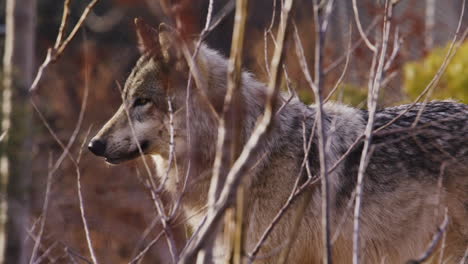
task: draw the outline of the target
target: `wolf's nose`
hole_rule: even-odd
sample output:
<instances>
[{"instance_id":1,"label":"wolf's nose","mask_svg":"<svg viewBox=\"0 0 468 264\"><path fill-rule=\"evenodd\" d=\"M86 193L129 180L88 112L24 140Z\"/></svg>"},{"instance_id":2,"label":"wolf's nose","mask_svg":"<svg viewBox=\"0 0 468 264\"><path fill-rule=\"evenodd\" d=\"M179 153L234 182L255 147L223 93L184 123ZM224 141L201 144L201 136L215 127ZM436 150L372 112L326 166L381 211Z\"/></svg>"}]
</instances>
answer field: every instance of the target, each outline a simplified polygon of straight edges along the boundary
<instances>
[{"instance_id":1,"label":"wolf's nose","mask_svg":"<svg viewBox=\"0 0 468 264\"><path fill-rule=\"evenodd\" d=\"M94 154L98 156L103 156L106 148L106 143L103 141L99 139L92 139L88 145L88 149Z\"/></svg>"}]
</instances>

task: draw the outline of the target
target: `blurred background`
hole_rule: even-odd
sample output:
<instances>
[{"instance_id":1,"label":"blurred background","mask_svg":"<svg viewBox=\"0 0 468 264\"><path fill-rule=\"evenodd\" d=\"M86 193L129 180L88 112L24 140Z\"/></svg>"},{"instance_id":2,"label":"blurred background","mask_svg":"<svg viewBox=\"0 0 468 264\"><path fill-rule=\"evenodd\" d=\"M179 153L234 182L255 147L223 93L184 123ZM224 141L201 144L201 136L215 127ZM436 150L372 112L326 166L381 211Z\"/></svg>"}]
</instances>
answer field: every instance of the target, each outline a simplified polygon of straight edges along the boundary
<instances>
[{"instance_id":1,"label":"blurred background","mask_svg":"<svg viewBox=\"0 0 468 264\"><path fill-rule=\"evenodd\" d=\"M8 131L2 137L0 166L1 182L0 247L3 251L3 263L29 263L34 242L42 232L42 237L35 263L87 263L89 256L79 208L76 166L66 157L52 176L50 170L63 151L32 106L27 91L50 46L54 46L63 12L63 0L8 0L0 5L0 54L4 59L0 74L2 132ZM89 90L82 126L70 151L74 158L78 156L83 144L98 130L117 108L121 101L117 83L123 84L138 56L133 25L134 17L142 17L155 26L162 22L171 23L157 0L102 0L97 3L75 38L71 42L61 57L45 71L34 98L38 108L59 139L67 144L78 121L86 86ZM84 206L95 251L100 263L129 263L161 230L148 193L138 176L141 161L130 162L119 166L111 166L84 150L79 165ZM384 88L379 102L381 107L410 102L426 87L441 65L457 27L463 0L401 0L395 11L393 37L397 28L401 39L400 50L390 70L392 77ZM334 98L357 107L366 107L367 85L372 55L368 48L359 40L350 0L336 0L331 17L325 52L325 89L329 92L343 71L349 40L353 49L344 80ZM243 67L252 72L261 80L266 81L265 55L272 56L274 45L270 37L264 33L270 26L273 12L275 16L272 32L276 32L282 0L250 0ZM451 98L468 103L468 44L463 44L455 56L431 96L439 99ZM314 64L314 23L311 0L296 0L294 17L309 65ZM357 0L361 21L371 40L379 35L382 27L383 0ZM313 95L300 70L294 48L294 44L291 40L286 47L286 64L291 86L306 103L313 103ZM230 12L208 36L206 40L209 46L229 57L234 12ZM194 0L183 11L184 28L194 36L204 27L209 0ZM167 263L169 255L165 240L161 239L142 259L140 263ZM64 32L70 32L89 1L71 1L69 22ZM173 224L179 246L183 245L188 232L185 226L177 222ZM213 15L219 14L230 0L215 0ZM467 26L468 14L462 20L462 32ZM45 196L49 198L47 208L43 208ZM10 29L8 19L16 25ZM41 222L45 218L45 225L41 232ZM392 36L391 50L395 43Z\"/></svg>"}]
</instances>

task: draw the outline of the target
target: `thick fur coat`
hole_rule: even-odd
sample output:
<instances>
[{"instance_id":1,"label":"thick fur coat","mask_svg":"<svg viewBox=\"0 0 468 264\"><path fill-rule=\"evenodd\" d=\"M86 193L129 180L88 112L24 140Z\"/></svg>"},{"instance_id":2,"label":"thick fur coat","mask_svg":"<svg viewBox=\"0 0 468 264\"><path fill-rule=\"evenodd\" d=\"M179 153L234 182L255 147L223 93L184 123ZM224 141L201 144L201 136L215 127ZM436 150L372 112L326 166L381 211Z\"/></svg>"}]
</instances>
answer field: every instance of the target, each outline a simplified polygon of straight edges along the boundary
<instances>
[{"instance_id":1,"label":"thick fur coat","mask_svg":"<svg viewBox=\"0 0 468 264\"><path fill-rule=\"evenodd\" d=\"M363 263L403 263L423 253L443 220L446 207L449 218L445 242L444 259L449 263L459 263L468 245L468 106L454 101L434 101L426 104L406 105L382 109L377 112L371 148L372 154L365 172L361 219L361 254ZM181 180L188 167L187 161L192 160L186 193L182 201L184 214L190 219L189 224L195 228L200 222L206 210L207 197L215 154L218 123L211 111L221 112L226 91L227 59L203 44L195 61L199 73L198 88L193 85L186 90L188 67L171 34L164 31L158 35L146 25L140 24L137 29L143 54L125 83L123 104L112 119L107 123L90 143L90 150L114 164L140 156L137 141L145 154L151 155L155 161L159 177L169 174L163 186L176 200L181 191ZM317 142L317 132L313 131L317 108L303 104L296 98L289 101L281 94L276 99L277 111L271 127L259 145L244 177L246 207L244 219L245 247L244 252L250 252L267 227L288 198L298 177L304 182L309 176L317 176L319 169ZM355 190L359 164L363 146L362 138L368 117L368 111L328 102L324 107L324 127L327 134L326 153L329 166L335 164L358 139L346 157L329 176L330 186L331 231L334 236L340 222L344 221L333 247L334 263L350 263L352 258L352 207L348 206ZM295 212L306 195L310 195L288 258L288 263L321 263L323 248L321 241L321 198L319 185L314 185L288 209L259 252L256 263L275 263L278 253L285 244L293 227ZM266 86L244 71L241 80L242 117L238 125L241 129L240 144L244 144L252 132L264 109ZM169 149L171 116L173 116L175 162L171 162ZM226 254L216 252L215 260L224 264ZM309 137L313 137L310 149L305 156ZM168 98L173 111L169 112ZM129 123L129 118L133 124L133 133ZM305 168L306 163L310 169L310 175Z\"/></svg>"}]
</instances>

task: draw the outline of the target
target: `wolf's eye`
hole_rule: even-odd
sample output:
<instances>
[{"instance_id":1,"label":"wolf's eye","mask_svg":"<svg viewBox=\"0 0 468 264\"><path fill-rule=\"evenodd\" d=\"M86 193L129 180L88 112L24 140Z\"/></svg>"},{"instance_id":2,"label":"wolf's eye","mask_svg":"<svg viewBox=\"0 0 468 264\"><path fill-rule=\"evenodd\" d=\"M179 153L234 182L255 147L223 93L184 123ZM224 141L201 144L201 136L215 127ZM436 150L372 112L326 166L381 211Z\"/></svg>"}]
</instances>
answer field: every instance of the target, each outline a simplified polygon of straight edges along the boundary
<instances>
[{"instance_id":1,"label":"wolf's eye","mask_svg":"<svg viewBox=\"0 0 468 264\"><path fill-rule=\"evenodd\" d=\"M140 106L142 106L150 102L150 99L144 98L137 98L134 102L133 106L135 107Z\"/></svg>"}]
</instances>

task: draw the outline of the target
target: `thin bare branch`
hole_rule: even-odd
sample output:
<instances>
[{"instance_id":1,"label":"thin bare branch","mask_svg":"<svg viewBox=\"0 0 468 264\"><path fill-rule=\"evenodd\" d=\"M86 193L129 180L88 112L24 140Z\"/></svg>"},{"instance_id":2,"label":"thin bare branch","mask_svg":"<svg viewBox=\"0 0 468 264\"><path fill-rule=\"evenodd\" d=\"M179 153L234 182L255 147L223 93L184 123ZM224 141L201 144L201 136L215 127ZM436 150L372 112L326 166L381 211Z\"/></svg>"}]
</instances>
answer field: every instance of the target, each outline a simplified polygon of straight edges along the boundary
<instances>
[{"instance_id":1,"label":"thin bare branch","mask_svg":"<svg viewBox=\"0 0 468 264\"><path fill-rule=\"evenodd\" d=\"M47 179L46 188L43 205L42 210L42 217L40 220L40 225L37 237L35 241L32 253L29 264L35 263L36 256L40 245L44 230L45 224L47 217L48 208L49 204L50 192L52 183L52 179L53 175L54 174L48 173ZM49 168L48 166L49 171L51 170L52 166L52 155L50 155L49 160Z\"/></svg>"},{"instance_id":2,"label":"thin bare branch","mask_svg":"<svg viewBox=\"0 0 468 264\"><path fill-rule=\"evenodd\" d=\"M62 18L56 40L54 45L54 49L58 49L62 41L65 28L68 21L68 18L70 14L70 6L71 0L65 0L64 2L64 6L62 16Z\"/></svg>"},{"instance_id":3,"label":"thin bare branch","mask_svg":"<svg viewBox=\"0 0 468 264\"><path fill-rule=\"evenodd\" d=\"M363 29L362 26L360 19L359 13L358 11L357 0L352 0L353 9L355 20L358 30L359 33L361 37L367 46L371 51L375 53L376 52L376 48L370 41L367 37L366 34Z\"/></svg>"},{"instance_id":4,"label":"thin bare branch","mask_svg":"<svg viewBox=\"0 0 468 264\"><path fill-rule=\"evenodd\" d=\"M216 154L213 169L213 174L211 180L208 196L208 215L212 214L217 197L219 193L221 185L220 178L221 169L225 151L226 129L226 118L228 118L228 114L231 109L234 97L241 93L241 85L242 71L241 71L245 29L246 25L247 11L248 0L237 0L234 30L230 56L228 64L227 89L223 106L223 114L219 121L217 140Z\"/></svg>"},{"instance_id":5,"label":"thin bare branch","mask_svg":"<svg viewBox=\"0 0 468 264\"><path fill-rule=\"evenodd\" d=\"M328 24L334 1L332 0L323 1L323 6L320 8L318 1L314 0L315 47L315 85L310 86L315 96L317 128L318 134L318 146L320 170L321 188L321 212L322 234L322 242L324 246L323 259L323 263L329 264L332 263L332 246L330 242L330 230L329 219L330 215L329 198L328 165L327 154L327 136L324 123L323 101L322 97L324 80L323 62L324 54L324 47ZM302 71L305 75L309 75L308 67L303 54L302 43L298 46L301 53L300 59ZM295 42L300 44L300 41Z\"/></svg>"},{"instance_id":6,"label":"thin bare branch","mask_svg":"<svg viewBox=\"0 0 468 264\"><path fill-rule=\"evenodd\" d=\"M362 44L363 40L362 38L359 38L346 53L342 55L324 69L324 74L328 73L334 69L346 59L349 52L351 54ZM366 36L377 26L380 16L376 16L372 21L368 27L365 32Z\"/></svg>"},{"instance_id":7,"label":"thin bare branch","mask_svg":"<svg viewBox=\"0 0 468 264\"><path fill-rule=\"evenodd\" d=\"M423 263L431 257L437 249L437 244L438 246L439 242L444 235L446 231L448 225L449 219L447 209L446 207L445 212L444 219L440 226L437 229L437 230L427 248L425 252L423 252L419 258L412 260L408 261L407 264L421 264Z\"/></svg>"},{"instance_id":8,"label":"thin bare branch","mask_svg":"<svg viewBox=\"0 0 468 264\"><path fill-rule=\"evenodd\" d=\"M332 89L328 95L323 101L325 103L330 99L339 87L343 80L346 74L348 68L351 55L352 35L352 28L350 25L349 30L349 39L348 46L346 54L346 58L345 65L340 76Z\"/></svg>"},{"instance_id":9,"label":"thin bare branch","mask_svg":"<svg viewBox=\"0 0 468 264\"><path fill-rule=\"evenodd\" d=\"M138 263L139 260L143 258L146 253L157 243L164 233L164 230L163 230L141 251L140 252L137 256L130 261L129 264L133 264Z\"/></svg>"},{"instance_id":10,"label":"thin bare branch","mask_svg":"<svg viewBox=\"0 0 468 264\"><path fill-rule=\"evenodd\" d=\"M357 264L360 263L360 219L360 214L364 175L371 152L370 144L371 144L373 130L375 115L377 108L378 97L381 86L381 82L383 78L385 61L387 50L394 4L387 0L385 5L384 26L383 24L382 44L380 50L375 52L373 61L377 61L377 65L375 71L375 75L373 76L374 72L371 68L371 77L369 81L368 102L369 115L367 124L364 132L365 138L358 171L356 189L356 195L354 212L353 239L353 264ZM379 51L381 55L377 55Z\"/></svg>"},{"instance_id":11,"label":"thin bare branch","mask_svg":"<svg viewBox=\"0 0 468 264\"><path fill-rule=\"evenodd\" d=\"M84 21L87 17L92 9L97 3L100 0L93 0L87 5L79 19L70 33L62 43L62 37L63 33L69 14L69 9L70 1L66 0L64 4L64 12L62 18L62 20L56 42L53 48L49 48L47 52L46 58L40 66L32 84L28 92L35 92L45 70L49 65L57 60L63 53L65 49L81 27Z\"/></svg>"}]
</instances>

